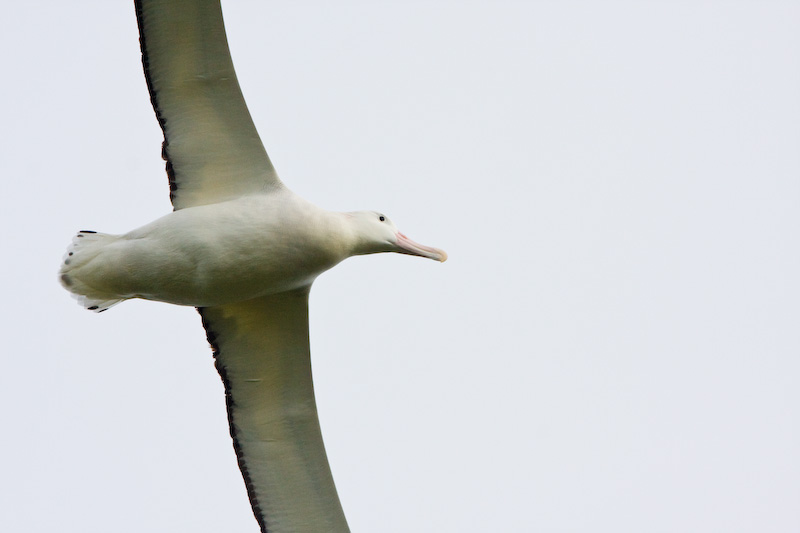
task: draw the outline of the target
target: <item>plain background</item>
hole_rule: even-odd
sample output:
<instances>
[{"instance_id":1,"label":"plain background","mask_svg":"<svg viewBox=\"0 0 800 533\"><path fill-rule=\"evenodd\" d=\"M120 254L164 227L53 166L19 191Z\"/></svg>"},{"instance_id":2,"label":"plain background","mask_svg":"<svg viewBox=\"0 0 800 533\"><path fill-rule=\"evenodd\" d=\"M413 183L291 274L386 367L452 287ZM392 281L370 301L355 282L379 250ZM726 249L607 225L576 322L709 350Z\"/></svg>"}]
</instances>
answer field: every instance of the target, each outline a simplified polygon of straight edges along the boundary
<instances>
[{"instance_id":1,"label":"plain background","mask_svg":"<svg viewBox=\"0 0 800 533\"><path fill-rule=\"evenodd\" d=\"M573 1L299 2L230 0L224 6L234 63L260 134L282 179L295 191L326 209L381 209L411 238L449 251L447 264L389 254L351 259L320 278L311 294L312 352L318 403L329 457L348 519L355 532L800 532L800 238L800 4L792 1ZM2 321L0 529L18 532L256 532L228 434L221 386L195 310L135 300L98 316L81 310L55 281L59 260L76 229L125 232L171 210L160 152L161 138L142 75L132 1L18 2L0 18L2 122L3 284L6 295Z\"/></svg>"}]
</instances>

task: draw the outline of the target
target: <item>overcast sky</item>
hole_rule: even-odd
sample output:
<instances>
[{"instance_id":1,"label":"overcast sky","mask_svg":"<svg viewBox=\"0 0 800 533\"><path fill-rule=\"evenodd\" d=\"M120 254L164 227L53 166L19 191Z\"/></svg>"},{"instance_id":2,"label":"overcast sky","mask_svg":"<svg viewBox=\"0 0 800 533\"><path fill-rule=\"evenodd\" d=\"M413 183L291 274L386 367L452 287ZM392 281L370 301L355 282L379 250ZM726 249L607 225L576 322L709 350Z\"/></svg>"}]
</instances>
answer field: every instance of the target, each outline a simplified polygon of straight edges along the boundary
<instances>
[{"instance_id":1,"label":"overcast sky","mask_svg":"<svg viewBox=\"0 0 800 533\"><path fill-rule=\"evenodd\" d=\"M800 3L789 1L278 2L229 1L223 7L239 81L271 158L286 185L325 209L381 209L412 239L448 250L447 264L391 254L350 259L318 279L311 296L312 359L323 434L346 515L354 532L795 533L800 530L800 49ZM2 321L0 527L3 531L104 533L257 532L228 434L223 390L194 309L133 300L98 316L81 309L55 281L60 258L76 229L123 233L170 211L157 126L143 79L132 1L19 2L0 19L2 120L3 276L7 297Z\"/></svg>"}]
</instances>

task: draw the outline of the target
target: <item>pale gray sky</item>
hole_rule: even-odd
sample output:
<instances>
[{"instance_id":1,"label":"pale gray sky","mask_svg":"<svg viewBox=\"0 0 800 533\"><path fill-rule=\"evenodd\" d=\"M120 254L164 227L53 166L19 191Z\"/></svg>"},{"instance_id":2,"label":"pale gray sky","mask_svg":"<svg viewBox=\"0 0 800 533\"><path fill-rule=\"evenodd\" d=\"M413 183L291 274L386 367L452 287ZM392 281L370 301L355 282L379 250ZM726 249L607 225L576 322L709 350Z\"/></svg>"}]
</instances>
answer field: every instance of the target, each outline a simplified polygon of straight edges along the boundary
<instances>
[{"instance_id":1,"label":"pale gray sky","mask_svg":"<svg viewBox=\"0 0 800 533\"><path fill-rule=\"evenodd\" d=\"M323 208L384 210L408 236L450 252L445 264L389 254L349 260L319 279L312 293L312 354L323 433L346 514L354 532L794 533L800 530L800 237L800 4L788 1L420 2L231 2L223 5L239 79L263 140L283 181ZM4 363L0 378L3 429L0 495L0 530L98 532L257 532L228 435L222 389L195 310L147 302L128 302L98 316L80 309L56 283L58 262L75 229L124 232L170 211L158 129L142 77L133 2L20 2L0 20L4 74L2 83L4 276L8 298L3 320Z\"/></svg>"}]
</instances>

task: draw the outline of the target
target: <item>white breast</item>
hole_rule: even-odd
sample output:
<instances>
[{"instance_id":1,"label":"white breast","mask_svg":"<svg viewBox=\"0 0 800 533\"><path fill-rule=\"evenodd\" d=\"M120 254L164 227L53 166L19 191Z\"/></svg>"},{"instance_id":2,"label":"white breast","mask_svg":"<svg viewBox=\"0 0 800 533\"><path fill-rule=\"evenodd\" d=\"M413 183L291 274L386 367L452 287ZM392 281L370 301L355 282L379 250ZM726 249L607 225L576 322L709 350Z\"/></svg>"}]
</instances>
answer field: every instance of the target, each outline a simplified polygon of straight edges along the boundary
<instances>
[{"instance_id":1,"label":"white breast","mask_svg":"<svg viewBox=\"0 0 800 533\"><path fill-rule=\"evenodd\" d=\"M204 307L240 301L310 285L317 276L346 258L350 251L349 234L339 214L323 210L285 189L279 194L255 195L221 203L184 209L170 214L106 243L87 264L73 270L71 275L96 288L110 299L135 297L197 307Z\"/></svg>"}]
</instances>

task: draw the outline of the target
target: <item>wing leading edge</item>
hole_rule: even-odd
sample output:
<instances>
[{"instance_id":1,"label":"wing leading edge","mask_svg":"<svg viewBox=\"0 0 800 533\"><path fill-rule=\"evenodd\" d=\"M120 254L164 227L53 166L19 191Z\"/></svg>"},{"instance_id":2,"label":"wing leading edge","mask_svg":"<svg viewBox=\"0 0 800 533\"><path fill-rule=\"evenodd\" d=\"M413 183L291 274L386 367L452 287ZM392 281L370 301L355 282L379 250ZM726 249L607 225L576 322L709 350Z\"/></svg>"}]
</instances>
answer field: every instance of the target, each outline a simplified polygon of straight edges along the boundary
<instances>
[{"instance_id":1,"label":"wing leading edge","mask_svg":"<svg viewBox=\"0 0 800 533\"><path fill-rule=\"evenodd\" d=\"M312 381L308 335L308 288L233 304L199 309L225 388L230 429L237 457L256 518L263 532L349 532L329 467L318 420Z\"/></svg>"},{"instance_id":2,"label":"wing leading edge","mask_svg":"<svg viewBox=\"0 0 800 533\"><path fill-rule=\"evenodd\" d=\"M170 197L175 209L219 202L280 187L281 183L269 159L253 123L240 89L229 51L219 0L135 0L145 75L153 106L164 135L163 152L170 184Z\"/></svg>"}]
</instances>

